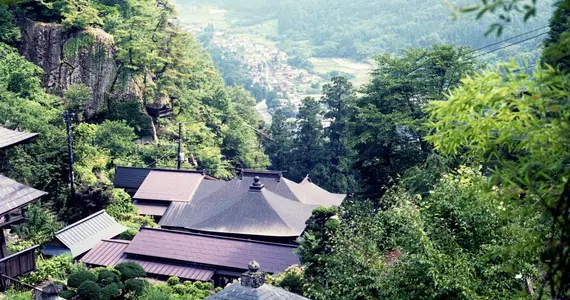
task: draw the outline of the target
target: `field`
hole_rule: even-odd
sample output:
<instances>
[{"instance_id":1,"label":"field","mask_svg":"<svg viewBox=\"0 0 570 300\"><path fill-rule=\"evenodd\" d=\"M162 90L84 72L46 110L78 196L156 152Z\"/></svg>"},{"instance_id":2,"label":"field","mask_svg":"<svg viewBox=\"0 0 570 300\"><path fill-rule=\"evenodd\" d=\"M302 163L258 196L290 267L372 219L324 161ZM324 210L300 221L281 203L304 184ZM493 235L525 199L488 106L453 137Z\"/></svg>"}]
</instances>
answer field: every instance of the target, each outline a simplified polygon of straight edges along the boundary
<instances>
[{"instance_id":1,"label":"field","mask_svg":"<svg viewBox=\"0 0 570 300\"><path fill-rule=\"evenodd\" d=\"M326 74L332 71L337 71L352 74L356 77L350 81L354 84L354 85L358 87L366 84L369 80L370 76L373 66L370 64L360 62L356 62L345 59L337 58L311 58L310 61L314 64L316 72L322 74Z\"/></svg>"}]
</instances>

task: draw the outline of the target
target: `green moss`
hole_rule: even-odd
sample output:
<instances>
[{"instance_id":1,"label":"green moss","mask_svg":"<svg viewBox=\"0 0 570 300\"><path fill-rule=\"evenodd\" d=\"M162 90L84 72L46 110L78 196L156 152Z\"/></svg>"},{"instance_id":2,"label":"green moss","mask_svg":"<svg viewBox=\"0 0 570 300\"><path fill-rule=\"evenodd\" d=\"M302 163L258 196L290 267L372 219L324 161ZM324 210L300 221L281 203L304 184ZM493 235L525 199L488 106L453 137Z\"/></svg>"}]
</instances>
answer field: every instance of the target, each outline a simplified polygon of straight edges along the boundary
<instances>
[{"instance_id":1,"label":"green moss","mask_svg":"<svg viewBox=\"0 0 570 300\"><path fill-rule=\"evenodd\" d=\"M69 40L64 44L63 51L63 55L64 59L76 56L79 50L90 49L96 40L95 35L89 32L84 32L79 35Z\"/></svg>"}]
</instances>

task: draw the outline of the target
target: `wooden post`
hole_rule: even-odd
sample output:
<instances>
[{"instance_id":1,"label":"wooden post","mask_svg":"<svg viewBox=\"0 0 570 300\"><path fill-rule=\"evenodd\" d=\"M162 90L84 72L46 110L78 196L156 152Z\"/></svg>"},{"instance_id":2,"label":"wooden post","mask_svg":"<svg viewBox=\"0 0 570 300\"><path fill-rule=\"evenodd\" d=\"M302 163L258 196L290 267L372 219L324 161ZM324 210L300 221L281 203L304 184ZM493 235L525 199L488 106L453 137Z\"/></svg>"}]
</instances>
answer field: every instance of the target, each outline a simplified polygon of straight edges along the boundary
<instances>
[{"instance_id":1,"label":"wooden post","mask_svg":"<svg viewBox=\"0 0 570 300\"><path fill-rule=\"evenodd\" d=\"M5 257L9 256L7 245L3 228L0 228L1 233L0 234L0 259Z\"/></svg>"},{"instance_id":2,"label":"wooden post","mask_svg":"<svg viewBox=\"0 0 570 300\"><path fill-rule=\"evenodd\" d=\"M177 169L180 171L183 158L182 148L182 123L178 123L179 127L179 133L178 146L177 165Z\"/></svg>"},{"instance_id":3,"label":"wooden post","mask_svg":"<svg viewBox=\"0 0 570 300\"><path fill-rule=\"evenodd\" d=\"M71 123L69 111L65 111L65 118L67 134L68 150L69 166L69 170L70 192L70 198L72 202L73 202L75 195L74 175L73 166L74 165L73 150L72 146L73 140L71 132Z\"/></svg>"}]
</instances>

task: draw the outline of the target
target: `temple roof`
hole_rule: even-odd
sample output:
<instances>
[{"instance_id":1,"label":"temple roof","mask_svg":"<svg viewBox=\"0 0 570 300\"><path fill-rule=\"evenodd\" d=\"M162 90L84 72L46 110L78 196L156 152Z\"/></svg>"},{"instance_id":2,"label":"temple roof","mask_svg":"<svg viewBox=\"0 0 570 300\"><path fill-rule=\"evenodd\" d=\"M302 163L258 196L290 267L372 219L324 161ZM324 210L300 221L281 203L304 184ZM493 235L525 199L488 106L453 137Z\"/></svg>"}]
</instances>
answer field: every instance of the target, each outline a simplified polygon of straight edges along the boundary
<instances>
[{"instance_id":1,"label":"temple roof","mask_svg":"<svg viewBox=\"0 0 570 300\"><path fill-rule=\"evenodd\" d=\"M228 182L220 189L200 199L195 199L186 205L172 205L159 224L168 226L179 227L200 231L265 236L294 237L300 235L305 227L305 221L311 216L312 210L317 206L304 204L281 196L265 188L257 190L250 187L244 188L239 186L248 181L250 185L254 184L254 179L235 180Z\"/></svg>"},{"instance_id":2,"label":"temple roof","mask_svg":"<svg viewBox=\"0 0 570 300\"><path fill-rule=\"evenodd\" d=\"M47 194L47 193L17 182L13 180L2 175L0 175L0 215L30 203Z\"/></svg>"},{"instance_id":3,"label":"temple roof","mask_svg":"<svg viewBox=\"0 0 570 300\"><path fill-rule=\"evenodd\" d=\"M0 149L6 148L20 143L26 142L32 139L38 135L37 133L33 133L21 132L8 129L4 128L5 127L0 127Z\"/></svg>"}]
</instances>

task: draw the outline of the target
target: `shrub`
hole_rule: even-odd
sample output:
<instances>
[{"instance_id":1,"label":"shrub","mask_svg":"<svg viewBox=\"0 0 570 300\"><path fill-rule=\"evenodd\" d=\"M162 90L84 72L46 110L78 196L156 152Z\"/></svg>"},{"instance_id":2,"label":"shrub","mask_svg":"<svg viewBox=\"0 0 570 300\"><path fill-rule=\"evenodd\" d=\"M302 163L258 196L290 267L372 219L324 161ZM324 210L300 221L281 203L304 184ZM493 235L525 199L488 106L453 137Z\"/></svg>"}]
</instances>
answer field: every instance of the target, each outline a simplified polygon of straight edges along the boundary
<instances>
[{"instance_id":1,"label":"shrub","mask_svg":"<svg viewBox=\"0 0 570 300\"><path fill-rule=\"evenodd\" d=\"M32 272L29 276L25 276L20 279L25 283L33 285L37 285L49 279L57 278L58 279L64 279L68 278L69 274L74 273L71 271L73 266L72 257L69 255L60 255L62 256L57 256L47 259L42 259L41 257L37 257L36 262L36 270Z\"/></svg>"},{"instance_id":2,"label":"shrub","mask_svg":"<svg viewBox=\"0 0 570 300\"><path fill-rule=\"evenodd\" d=\"M77 292L79 296L83 299L90 300L97 300L101 299L101 295L102 291L101 287L96 283L93 281L85 281L78 287Z\"/></svg>"},{"instance_id":3,"label":"shrub","mask_svg":"<svg viewBox=\"0 0 570 300\"><path fill-rule=\"evenodd\" d=\"M119 286L115 283L112 283L102 288L101 293L101 300L109 300L116 296L120 295L120 290Z\"/></svg>"},{"instance_id":4,"label":"shrub","mask_svg":"<svg viewBox=\"0 0 570 300\"><path fill-rule=\"evenodd\" d=\"M174 286L180 283L180 279L178 277L174 276L172 277L171 277L167 280L167 284L170 286Z\"/></svg>"},{"instance_id":5,"label":"shrub","mask_svg":"<svg viewBox=\"0 0 570 300\"><path fill-rule=\"evenodd\" d=\"M139 279L128 279L125 283L125 290L128 292L134 292L135 295L140 295L142 294L145 287L149 285L147 281Z\"/></svg>"},{"instance_id":6,"label":"shrub","mask_svg":"<svg viewBox=\"0 0 570 300\"><path fill-rule=\"evenodd\" d=\"M115 274L113 271L105 269L99 271L98 280L96 281L100 283L103 285L107 285L121 281L120 280L119 275Z\"/></svg>"},{"instance_id":7,"label":"shrub","mask_svg":"<svg viewBox=\"0 0 570 300\"><path fill-rule=\"evenodd\" d=\"M141 277L145 277L146 273L142 267L138 264L134 262L124 262L115 266L115 267L121 274L121 278L123 281L134 278Z\"/></svg>"},{"instance_id":8,"label":"shrub","mask_svg":"<svg viewBox=\"0 0 570 300\"><path fill-rule=\"evenodd\" d=\"M77 288L83 283L89 281L93 282L97 281L97 279L96 275L88 271L80 271L75 273L71 274L68 280L68 286L73 288Z\"/></svg>"},{"instance_id":9,"label":"shrub","mask_svg":"<svg viewBox=\"0 0 570 300\"><path fill-rule=\"evenodd\" d=\"M74 292L70 290L63 290L57 295L60 297L66 299L71 299L76 295L75 292Z\"/></svg>"}]
</instances>

